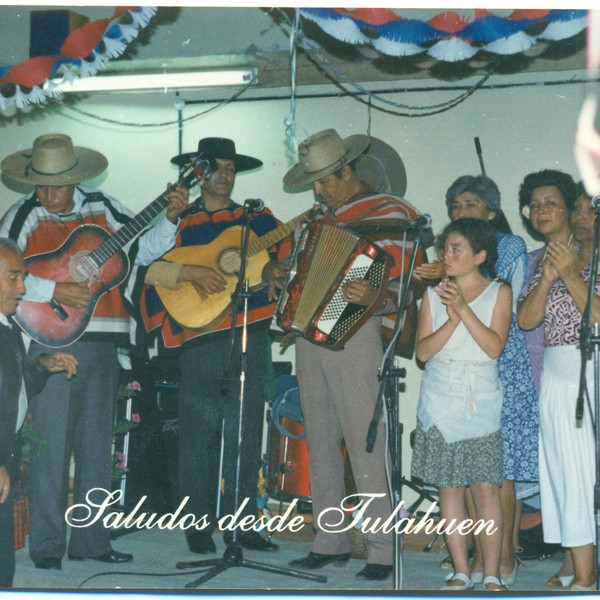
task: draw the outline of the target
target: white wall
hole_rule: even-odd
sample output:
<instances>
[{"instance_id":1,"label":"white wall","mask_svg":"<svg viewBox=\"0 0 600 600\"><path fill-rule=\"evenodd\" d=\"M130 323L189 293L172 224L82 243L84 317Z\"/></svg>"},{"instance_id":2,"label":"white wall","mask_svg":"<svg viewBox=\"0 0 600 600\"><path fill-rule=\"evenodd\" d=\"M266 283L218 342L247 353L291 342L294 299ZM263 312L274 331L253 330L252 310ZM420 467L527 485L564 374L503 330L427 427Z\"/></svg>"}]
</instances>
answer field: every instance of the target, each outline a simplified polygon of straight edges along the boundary
<instances>
[{"instance_id":1,"label":"white wall","mask_svg":"<svg viewBox=\"0 0 600 600\"><path fill-rule=\"evenodd\" d=\"M531 86L532 76L491 76L487 86L514 83L515 87L480 90L452 109L427 117L400 117L373 110L371 133L395 147L403 158L408 176L407 200L433 217L434 231L439 231L447 221L444 203L445 191L457 176L480 173L480 168L473 141L476 136L480 138L487 174L498 182L502 194L503 208L515 232L523 236L530 250L537 246L522 229L517 209L517 193L520 182L527 173L545 168L558 168L578 177L573 152L573 141L584 92L584 84L541 85ZM77 107L102 118L143 125L170 122L162 127L116 125L76 113L69 109L37 109L28 116L0 123L0 158L20 149L29 148L37 135L52 131L70 134L76 144L91 147L104 153L110 159L108 172L96 180L105 191L117 197L137 213L162 192L167 182L176 179L176 169L169 164L169 158L177 153L176 111L172 107L173 95L158 94L98 96L80 102ZM290 101L237 101L184 123L184 151L195 150L199 137L222 136L234 138L239 152L254 155L264 161L264 167L256 172L238 176L233 199L262 197L280 219L289 220L312 204L312 193L290 194L282 189L282 176L293 163L287 153L284 120L290 111ZM298 141L317 130L334 127L343 135L365 132L368 121L367 105L348 98L298 99L297 105ZM405 475L410 472L410 452L407 435L415 426L416 405L421 372L412 364L408 364L407 391L400 397L400 417L405 426L403 461ZM410 105L433 105L456 96L459 92L407 92L387 98ZM23 193L3 178L0 184L0 215ZM537 81L565 81L585 78L582 72L544 73ZM185 107L184 118L205 112L211 105L198 105ZM421 81L413 85L437 87L444 84ZM409 503L413 494L405 489L404 497ZM472 79L459 85L473 84L478 79Z\"/></svg>"},{"instance_id":2,"label":"white wall","mask_svg":"<svg viewBox=\"0 0 600 600\"><path fill-rule=\"evenodd\" d=\"M502 192L504 209L515 230L521 229L516 208L516 193L525 173L543 168L558 168L577 176L573 152L573 139L584 90L582 83L546 86L526 86L494 90L480 90L453 109L426 117L402 117L372 111L371 133L395 147L403 158L408 176L407 199L434 217L434 229L439 229L447 221L443 203L445 191L456 177L463 174L478 174L480 169L472 139L480 137L487 174L496 180ZM81 101L74 107L98 117L94 118L65 107L35 108L31 114L0 120L0 158L18 150L30 148L36 136L50 131L70 134L76 144L91 147L104 153L109 161L109 170L93 182L120 199L135 211L140 210L163 191L165 183L177 178L177 172L168 159L178 153L177 112L172 108L173 94L155 94L96 95ZM265 163L261 170L238 176L234 197L239 200L249 197L262 197L281 219L288 220L311 204L312 193L293 194L285 193L280 180L293 161L287 148L284 121L290 111L289 100L245 102L241 99L195 118L214 105L188 105L184 110L183 143L184 151L194 150L200 137L219 135L235 138L238 151L260 157ZM343 136L367 131L368 115L366 105L348 98L306 99L297 99L297 141L318 130L334 126ZM436 104L454 96L460 92L406 92L386 97L409 105ZM0 215L20 196L24 189L2 177L0 184ZM545 74L544 80L583 79L583 72ZM525 75L488 80L490 84L525 83ZM465 86L476 80L460 81ZM427 85L439 87L439 81ZM422 80L414 84L424 87Z\"/></svg>"}]
</instances>

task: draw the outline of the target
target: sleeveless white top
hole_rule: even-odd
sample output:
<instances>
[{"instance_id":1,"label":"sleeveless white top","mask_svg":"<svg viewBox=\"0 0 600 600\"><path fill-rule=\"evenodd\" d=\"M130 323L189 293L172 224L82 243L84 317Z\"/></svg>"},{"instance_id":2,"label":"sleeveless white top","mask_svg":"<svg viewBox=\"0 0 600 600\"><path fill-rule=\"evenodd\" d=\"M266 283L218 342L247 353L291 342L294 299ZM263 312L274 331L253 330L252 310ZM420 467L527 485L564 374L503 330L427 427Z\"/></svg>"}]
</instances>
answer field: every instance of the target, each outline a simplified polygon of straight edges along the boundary
<instances>
[{"instance_id":1,"label":"sleeveless white top","mask_svg":"<svg viewBox=\"0 0 600 600\"><path fill-rule=\"evenodd\" d=\"M436 425L447 443L480 437L496 432L500 429L500 413L502 404L503 392L498 376L496 360L489 357L479 346L469 333L462 321L456 328L444 347L427 361L422 380L417 416L424 430ZM483 324L489 328L501 283L491 282L483 292L468 305ZM433 331L439 329L448 319L447 309L430 286L427 291L431 311Z\"/></svg>"}]
</instances>

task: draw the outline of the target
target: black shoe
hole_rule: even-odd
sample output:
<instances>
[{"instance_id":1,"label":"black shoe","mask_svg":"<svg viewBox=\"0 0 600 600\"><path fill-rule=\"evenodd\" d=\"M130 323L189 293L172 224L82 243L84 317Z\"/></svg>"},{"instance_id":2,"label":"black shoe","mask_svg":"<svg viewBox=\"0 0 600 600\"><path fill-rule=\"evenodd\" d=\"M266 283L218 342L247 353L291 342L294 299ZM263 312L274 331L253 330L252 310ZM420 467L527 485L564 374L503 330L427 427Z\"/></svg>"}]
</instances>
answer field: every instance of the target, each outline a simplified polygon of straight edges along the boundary
<instances>
[{"instance_id":1,"label":"black shoe","mask_svg":"<svg viewBox=\"0 0 600 600\"><path fill-rule=\"evenodd\" d=\"M356 574L356 579L373 580L384 580L388 578L391 574L393 570L393 565L385 565L373 563L368 563L361 571Z\"/></svg>"},{"instance_id":2,"label":"black shoe","mask_svg":"<svg viewBox=\"0 0 600 600\"><path fill-rule=\"evenodd\" d=\"M212 538L211 533L203 532L199 532L186 536L189 550L194 553L199 554L216 553L216 545Z\"/></svg>"},{"instance_id":3,"label":"black shoe","mask_svg":"<svg viewBox=\"0 0 600 600\"><path fill-rule=\"evenodd\" d=\"M254 531L247 532L238 532L237 539L239 545L249 550L264 551L274 551L278 550L278 545L275 544L264 538ZM225 531L223 535L224 542L228 545L233 541L233 534L229 531Z\"/></svg>"},{"instance_id":4,"label":"black shoe","mask_svg":"<svg viewBox=\"0 0 600 600\"><path fill-rule=\"evenodd\" d=\"M311 570L315 569L319 569L330 563L334 563L335 566L342 566L346 564L351 557L351 553L335 554L321 554L309 552L309 554L303 558L293 560L288 563L291 566L296 566Z\"/></svg>"},{"instance_id":5,"label":"black shoe","mask_svg":"<svg viewBox=\"0 0 600 600\"><path fill-rule=\"evenodd\" d=\"M133 560L133 555L128 553L123 553L113 550L111 550L96 557L90 557L94 560L106 563L122 563L129 562Z\"/></svg>"},{"instance_id":6,"label":"black shoe","mask_svg":"<svg viewBox=\"0 0 600 600\"><path fill-rule=\"evenodd\" d=\"M123 553L111 549L111 550L96 557L86 557L92 560L108 563L122 563L129 562L133 560L133 554ZM71 561L83 561L87 558L68 554L68 559Z\"/></svg>"},{"instance_id":7,"label":"black shoe","mask_svg":"<svg viewBox=\"0 0 600 600\"><path fill-rule=\"evenodd\" d=\"M33 561L36 568L50 570L48 569L61 570L62 566L62 562L60 558L49 557L43 558Z\"/></svg>"}]
</instances>

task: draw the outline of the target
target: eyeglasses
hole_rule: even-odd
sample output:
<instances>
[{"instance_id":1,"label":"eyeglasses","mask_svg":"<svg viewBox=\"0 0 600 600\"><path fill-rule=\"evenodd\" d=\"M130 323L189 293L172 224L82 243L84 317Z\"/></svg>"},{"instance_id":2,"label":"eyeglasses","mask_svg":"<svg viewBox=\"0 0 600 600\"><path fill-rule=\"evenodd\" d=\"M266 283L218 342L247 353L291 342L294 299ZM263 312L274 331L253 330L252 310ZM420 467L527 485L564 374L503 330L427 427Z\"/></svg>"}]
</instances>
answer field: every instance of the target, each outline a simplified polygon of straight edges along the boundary
<instances>
[{"instance_id":1,"label":"eyeglasses","mask_svg":"<svg viewBox=\"0 0 600 600\"><path fill-rule=\"evenodd\" d=\"M541 203L536 203L532 202L529 206L531 213L538 213L543 211L548 212L564 212L565 210L559 203L552 201L549 201Z\"/></svg>"},{"instance_id":2,"label":"eyeglasses","mask_svg":"<svg viewBox=\"0 0 600 600\"><path fill-rule=\"evenodd\" d=\"M559 203L552 201L549 201L541 203L533 202L527 206L523 206L522 212L523 216L529 219L531 214L538 214L542 212L548 212L546 213L557 212L566 212L566 209L562 207Z\"/></svg>"}]
</instances>

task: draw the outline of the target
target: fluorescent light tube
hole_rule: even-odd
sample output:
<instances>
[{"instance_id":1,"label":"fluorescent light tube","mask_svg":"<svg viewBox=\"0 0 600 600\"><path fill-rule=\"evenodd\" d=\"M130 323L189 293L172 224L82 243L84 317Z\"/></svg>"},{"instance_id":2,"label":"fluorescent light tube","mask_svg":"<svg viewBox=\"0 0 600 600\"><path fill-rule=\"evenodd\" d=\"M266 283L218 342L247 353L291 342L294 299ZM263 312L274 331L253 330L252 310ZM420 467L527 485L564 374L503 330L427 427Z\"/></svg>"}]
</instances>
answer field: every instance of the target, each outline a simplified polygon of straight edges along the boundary
<instances>
[{"instance_id":1,"label":"fluorescent light tube","mask_svg":"<svg viewBox=\"0 0 600 600\"><path fill-rule=\"evenodd\" d=\"M213 87L243 85L250 83L256 76L256 68L247 68L243 69L230 69L165 73L110 75L101 75L79 78L69 82L55 79L51 80L62 93L74 93L124 91L139 91Z\"/></svg>"}]
</instances>

